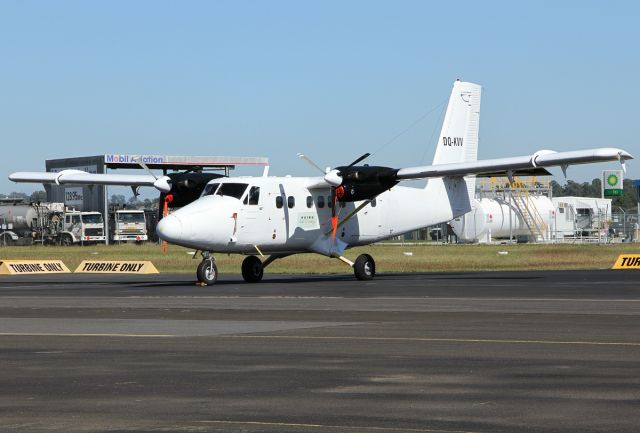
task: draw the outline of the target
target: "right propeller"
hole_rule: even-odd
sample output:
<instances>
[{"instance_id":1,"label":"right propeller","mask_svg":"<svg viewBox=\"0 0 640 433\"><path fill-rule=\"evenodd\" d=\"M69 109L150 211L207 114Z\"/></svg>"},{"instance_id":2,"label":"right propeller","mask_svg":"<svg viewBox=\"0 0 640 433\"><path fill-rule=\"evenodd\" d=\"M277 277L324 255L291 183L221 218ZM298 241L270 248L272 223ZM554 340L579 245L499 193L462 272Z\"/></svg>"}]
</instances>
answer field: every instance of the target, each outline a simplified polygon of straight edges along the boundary
<instances>
[{"instance_id":1,"label":"right propeller","mask_svg":"<svg viewBox=\"0 0 640 433\"><path fill-rule=\"evenodd\" d=\"M332 238L335 239L338 223L338 219L336 215L337 202L351 202L365 200L372 200L378 195L399 183L397 176L398 169L388 167L363 165L359 166L356 165L371 155L367 152L346 166L340 166L327 171L324 175L324 179L331 187L332 217L331 216L332 234ZM300 157L308 161L315 167L319 169L319 167L304 155L299 154Z\"/></svg>"},{"instance_id":2,"label":"right propeller","mask_svg":"<svg viewBox=\"0 0 640 433\"><path fill-rule=\"evenodd\" d=\"M338 200L345 202L350 202L371 199L394 186L399 182L397 176L398 169L388 167L363 165L359 166L355 165L371 155L366 153L347 166L340 166L333 169L326 173L324 179L335 190Z\"/></svg>"}]
</instances>

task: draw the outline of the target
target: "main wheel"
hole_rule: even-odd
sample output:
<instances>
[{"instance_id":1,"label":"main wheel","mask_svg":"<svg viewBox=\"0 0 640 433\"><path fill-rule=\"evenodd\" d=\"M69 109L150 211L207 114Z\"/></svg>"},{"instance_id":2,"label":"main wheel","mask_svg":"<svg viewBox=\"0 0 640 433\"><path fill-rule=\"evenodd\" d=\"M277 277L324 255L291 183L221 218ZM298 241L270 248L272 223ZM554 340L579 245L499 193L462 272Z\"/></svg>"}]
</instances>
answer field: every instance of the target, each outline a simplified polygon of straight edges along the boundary
<instances>
[{"instance_id":1,"label":"main wheel","mask_svg":"<svg viewBox=\"0 0 640 433\"><path fill-rule=\"evenodd\" d=\"M261 261L258 257L254 256L248 256L243 260L242 267L242 275L245 281L251 283L255 283L260 282L263 276L263 266Z\"/></svg>"},{"instance_id":2,"label":"main wheel","mask_svg":"<svg viewBox=\"0 0 640 433\"><path fill-rule=\"evenodd\" d=\"M211 285L215 284L217 280L218 272L217 267L214 261L210 259L205 259L198 265L197 272L197 277L198 281L207 285Z\"/></svg>"},{"instance_id":3,"label":"main wheel","mask_svg":"<svg viewBox=\"0 0 640 433\"><path fill-rule=\"evenodd\" d=\"M372 280L375 275L375 261L369 254L363 254L358 256L355 262L353 267L355 275L358 280Z\"/></svg>"}]
</instances>

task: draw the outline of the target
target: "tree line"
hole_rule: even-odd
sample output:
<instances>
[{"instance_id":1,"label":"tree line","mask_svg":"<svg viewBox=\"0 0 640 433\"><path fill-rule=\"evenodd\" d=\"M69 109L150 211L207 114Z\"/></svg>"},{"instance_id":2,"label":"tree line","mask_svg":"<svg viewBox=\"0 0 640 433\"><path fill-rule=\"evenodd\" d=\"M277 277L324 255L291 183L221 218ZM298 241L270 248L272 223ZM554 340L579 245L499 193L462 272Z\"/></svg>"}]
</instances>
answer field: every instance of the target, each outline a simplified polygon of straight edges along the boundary
<instances>
[{"instance_id":1,"label":"tree line","mask_svg":"<svg viewBox=\"0 0 640 433\"><path fill-rule=\"evenodd\" d=\"M124 195L118 194L112 194L109 200L109 205L114 204L133 209L157 209L159 200L158 198L150 199L146 198L142 200L132 195L128 200ZM8 194L4 194L0 193L0 199L11 199L20 200L29 203L35 203L46 202L47 200L46 192L42 190L32 192L30 195L22 192L12 192Z\"/></svg>"},{"instance_id":2,"label":"tree line","mask_svg":"<svg viewBox=\"0 0 640 433\"><path fill-rule=\"evenodd\" d=\"M553 179L550 183L553 197L571 196L586 197L601 197L602 191L601 179L596 178L589 182L585 182L581 183L570 180L567 181L565 185L561 185ZM623 184L623 196L619 197L612 197L612 207L615 213L616 206L628 211L634 212L637 210L638 198L636 187L633 184L632 180L628 179L624 179Z\"/></svg>"}]
</instances>

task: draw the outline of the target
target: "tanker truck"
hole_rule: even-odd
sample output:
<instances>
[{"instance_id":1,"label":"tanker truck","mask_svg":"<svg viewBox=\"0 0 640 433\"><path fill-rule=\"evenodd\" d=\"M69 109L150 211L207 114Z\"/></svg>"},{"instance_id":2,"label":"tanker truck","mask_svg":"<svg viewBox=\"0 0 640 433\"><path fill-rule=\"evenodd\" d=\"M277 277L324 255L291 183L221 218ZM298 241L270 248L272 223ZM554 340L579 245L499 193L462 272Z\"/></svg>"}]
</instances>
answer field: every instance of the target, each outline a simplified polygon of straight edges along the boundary
<instances>
[{"instance_id":1,"label":"tanker truck","mask_svg":"<svg viewBox=\"0 0 640 433\"><path fill-rule=\"evenodd\" d=\"M26 203L17 201L11 202L0 203L0 246L42 244L60 244L67 245L100 242L105 242L104 224L101 213L96 212L83 212L66 208L63 203Z\"/></svg>"}]
</instances>

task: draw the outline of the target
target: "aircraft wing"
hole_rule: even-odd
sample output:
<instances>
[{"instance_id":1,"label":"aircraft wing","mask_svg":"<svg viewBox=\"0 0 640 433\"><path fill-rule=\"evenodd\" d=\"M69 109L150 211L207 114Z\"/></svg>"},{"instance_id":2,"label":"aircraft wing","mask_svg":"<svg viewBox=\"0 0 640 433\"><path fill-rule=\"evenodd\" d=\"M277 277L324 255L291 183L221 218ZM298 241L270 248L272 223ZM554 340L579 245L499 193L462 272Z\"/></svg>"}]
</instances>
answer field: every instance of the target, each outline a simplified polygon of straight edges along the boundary
<instances>
[{"instance_id":1,"label":"aircraft wing","mask_svg":"<svg viewBox=\"0 0 640 433\"><path fill-rule=\"evenodd\" d=\"M612 161L620 161L624 165L624 161L633 158L629 153L621 149L613 148L598 148L594 149L560 152L545 150L538 151L532 155L465 162L412 167L399 169L396 175L397 180L429 178L449 176L486 175L516 175L520 172L528 170L559 166L565 171L567 166L571 165Z\"/></svg>"},{"instance_id":2,"label":"aircraft wing","mask_svg":"<svg viewBox=\"0 0 640 433\"><path fill-rule=\"evenodd\" d=\"M95 184L100 185L112 185L131 186L135 187L140 186L153 186L157 179L150 175L105 174L88 173L80 170L64 170L56 173L48 172L18 172L10 174L8 179L15 182L32 183L45 183L61 185L68 184L72 184L91 185Z\"/></svg>"}]
</instances>

